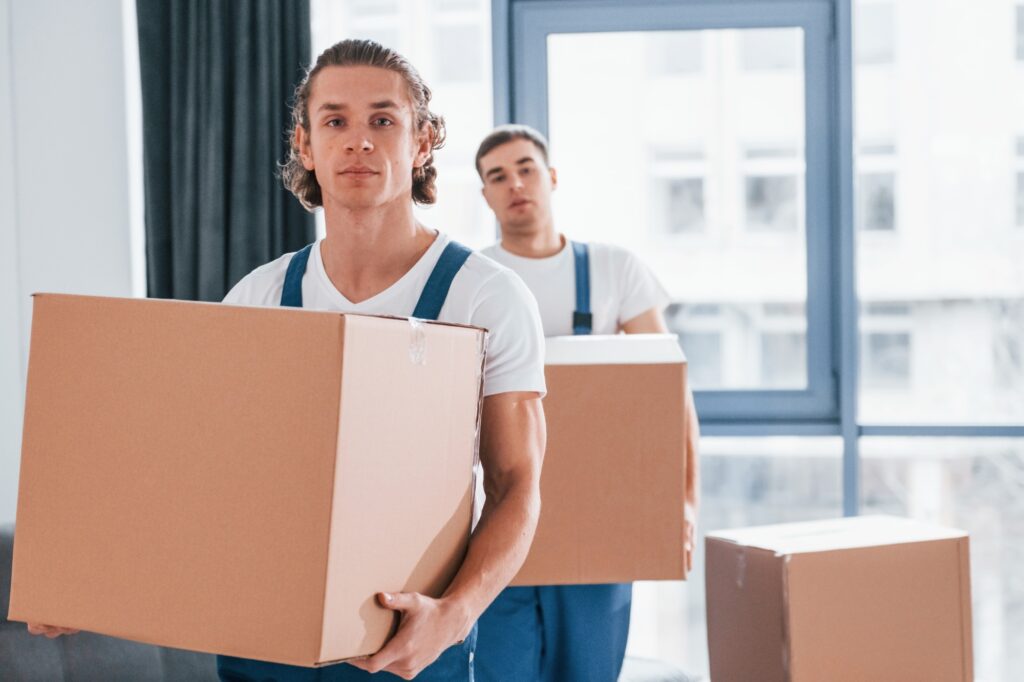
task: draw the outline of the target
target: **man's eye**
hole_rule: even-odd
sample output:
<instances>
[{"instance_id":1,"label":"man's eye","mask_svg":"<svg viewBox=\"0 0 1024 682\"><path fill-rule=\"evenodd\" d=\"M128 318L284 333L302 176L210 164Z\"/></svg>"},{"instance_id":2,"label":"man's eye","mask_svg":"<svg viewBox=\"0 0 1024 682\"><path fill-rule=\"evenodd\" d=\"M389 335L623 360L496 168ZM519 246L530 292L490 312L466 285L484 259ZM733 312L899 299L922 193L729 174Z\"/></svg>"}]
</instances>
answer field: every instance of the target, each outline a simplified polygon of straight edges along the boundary
<instances>
[{"instance_id":1,"label":"man's eye","mask_svg":"<svg viewBox=\"0 0 1024 682\"><path fill-rule=\"evenodd\" d=\"M382 127L388 127L394 124L391 120L384 117L380 117L374 121L375 125Z\"/></svg>"},{"instance_id":2,"label":"man's eye","mask_svg":"<svg viewBox=\"0 0 1024 682\"><path fill-rule=\"evenodd\" d=\"M494 183L498 183L502 182L506 179L504 175L499 175L497 176L493 176L492 178L492 182Z\"/></svg>"},{"instance_id":3,"label":"man's eye","mask_svg":"<svg viewBox=\"0 0 1024 682\"><path fill-rule=\"evenodd\" d=\"M325 125L328 127L338 127L344 124L343 119L333 118L326 121Z\"/></svg>"},{"instance_id":4,"label":"man's eye","mask_svg":"<svg viewBox=\"0 0 1024 682\"><path fill-rule=\"evenodd\" d=\"M524 168L520 171L522 175L528 175L532 173L532 169L530 168Z\"/></svg>"}]
</instances>

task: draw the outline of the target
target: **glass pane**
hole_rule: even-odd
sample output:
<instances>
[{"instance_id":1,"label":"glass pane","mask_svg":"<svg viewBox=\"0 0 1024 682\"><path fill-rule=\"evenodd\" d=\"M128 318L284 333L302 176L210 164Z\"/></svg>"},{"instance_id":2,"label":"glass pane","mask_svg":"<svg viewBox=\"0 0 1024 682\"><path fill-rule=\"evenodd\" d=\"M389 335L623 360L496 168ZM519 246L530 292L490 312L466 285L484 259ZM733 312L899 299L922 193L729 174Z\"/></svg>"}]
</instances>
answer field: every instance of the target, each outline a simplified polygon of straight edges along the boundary
<instances>
[{"instance_id":1,"label":"glass pane","mask_svg":"<svg viewBox=\"0 0 1024 682\"><path fill-rule=\"evenodd\" d=\"M1022 439L1004 439L865 438L861 440L862 512L903 515L963 529L970 533L975 675L977 680L1024 680L1024 541L1024 443Z\"/></svg>"},{"instance_id":2,"label":"glass pane","mask_svg":"<svg viewBox=\"0 0 1024 682\"><path fill-rule=\"evenodd\" d=\"M446 119L447 141L435 154L435 164L438 170L438 202L432 207L416 207L417 218L427 225L443 230L459 241L477 249L492 244L496 236L493 215L479 196L480 183L474 167L476 147L493 125L490 2L486 0L437 0L427 3L410 0L393 0L383 3L372 0L313 0L311 4L313 48L316 55L344 36L369 37L398 50L415 65L433 92L432 109Z\"/></svg>"},{"instance_id":3,"label":"glass pane","mask_svg":"<svg viewBox=\"0 0 1024 682\"><path fill-rule=\"evenodd\" d=\"M836 438L725 438L706 437L702 439L701 466L701 507L698 523L698 539L693 571L686 582L635 582L628 655L665 660L674 663L692 676L708 679L704 577L704 532L747 526L841 517L841 441Z\"/></svg>"},{"instance_id":4,"label":"glass pane","mask_svg":"<svg viewBox=\"0 0 1024 682\"><path fill-rule=\"evenodd\" d=\"M1020 3L994 3L984 13L960 3L916 3L887 0L855 0L853 8L858 56L855 73L856 280L860 304L860 355L859 420L864 423L1017 424L1024 422L1024 380L1019 351L1024 343L1024 190L1024 69L1017 63L1014 44ZM900 311L885 313L885 305L896 306Z\"/></svg>"},{"instance_id":5,"label":"glass pane","mask_svg":"<svg viewBox=\"0 0 1024 682\"><path fill-rule=\"evenodd\" d=\"M1024 61L1024 6L1018 5L1016 8L1016 54L1018 60Z\"/></svg>"},{"instance_id":6,"label":"glass pane","mask_svg":"<svg viewBox=\"0 0 1024 682\"><path fill-rule=\"evenodd\" d=\"M871 64L888 63L894 60L895 46L895 20L894 3L887 1L865 1L858 8L854 33L856 58L857 64Z\"/></svg>"},{"instance_id":7,"label":"glass pane","mask_svg":"<svg viewBox=\"0 0 1024 682\"><path fill-rule=\"evenodd\" d=\"M653 269L673 299L667 315L670 328L679 334L689 359L692 383L697 390L806 388L806 265L803 32L800 28L769 29L555 34L548 37L549 128L553 166L558 170L559 187L554 197L555 225L573 238L618 243L634 252ZM789 313L784 318L770 319L765 306L784 306ZM595 93L614 93L603 105L595 116ZM610 107L627 105L632 113L610 113Z\"/></svg>"}]
</instances>

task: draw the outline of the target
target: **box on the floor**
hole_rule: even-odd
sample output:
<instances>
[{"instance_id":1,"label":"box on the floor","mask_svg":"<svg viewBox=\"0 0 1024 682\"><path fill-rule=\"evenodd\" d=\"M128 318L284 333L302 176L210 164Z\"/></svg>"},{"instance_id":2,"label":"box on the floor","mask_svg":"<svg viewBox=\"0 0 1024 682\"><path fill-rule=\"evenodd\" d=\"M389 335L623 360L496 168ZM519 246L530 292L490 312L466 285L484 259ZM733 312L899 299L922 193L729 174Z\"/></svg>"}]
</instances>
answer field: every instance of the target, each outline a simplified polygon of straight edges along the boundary
<instances>
[{"instance_id":1,"label":"box on the floor","mask_svg":"<svg viewBox=\"0 0 1024 682\"><path fill-rule=\"evenodd\" d=\"M9 618L70 627L161 645L308 666L371 653L380 648L395 627L395 614L374 602L377 591L416 591L439 596L461 564L469 537L473 499L473 476L485 343L484 330L409 320L292 309L58 295L35 296Z\"/></svg>"},{"instance_id":2,"label":"box on the floor","mask_svg":"<svg viewBox=\"0 0 1024 682\"><path fill-rule=\"evenodd\" d=\"M868 516L815 522L775 525L711 533L706 536L706 602L711 678L717 682L864 682L904 682L915 680L934 682L973 682L969 546L967 533L897 517Z\"/></svg>"},{"instance_id":3,"label":"box on the floor","mask_svg":"<svg viewBox=\"0 0 1024 682\"><path fill-rule=\"evenodd\" d=\"M685 407L686 361L674 335L561 336L547 339L545 361L548 393L544 401L548 439L541 480L542 508L536 535L527 559L512 584L517 585L588 584L685 578L684 548L685 462L687 415Z\"/></svg>"}]
</instances>

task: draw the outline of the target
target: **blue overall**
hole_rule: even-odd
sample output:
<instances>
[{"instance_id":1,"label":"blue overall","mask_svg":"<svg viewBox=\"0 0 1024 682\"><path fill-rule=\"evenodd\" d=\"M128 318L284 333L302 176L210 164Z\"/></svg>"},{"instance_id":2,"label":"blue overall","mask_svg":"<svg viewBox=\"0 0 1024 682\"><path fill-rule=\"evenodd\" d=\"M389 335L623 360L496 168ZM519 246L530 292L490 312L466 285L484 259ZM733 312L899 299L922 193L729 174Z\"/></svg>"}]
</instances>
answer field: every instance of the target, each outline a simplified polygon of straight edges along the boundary
<instances>
[{"instance_id":1,"label":"blue overall","mask_svg":"<svg viewBox=\"0 0 1024 682\"><path fill-rule=\"evenodd\" d=\"M398 676L385 672L370 674L349 664L340 664L317 668L308 668L218 655L217 662L219 678L225 682L366 682L401 680ZM455 242L449 242L426 283L412 316L427 320L436 320L445 302L452 281L471 253L468 248ZM476 642L476 625L466 640L449 648L433 663L421 672L415 679L419 682L473 682L474 653ZM308 245L293 256L286 273L280 304L284 306L299 307L303 306L301 283L313 245Z\"/></svg>"},{"instance_id":2,"label":"blue overall","mask_svg":"<svg viewBox=\"0 0 1024 682\"><path fill-rule=\"evenodd\" d=\"M482 682L616 682L622 666L628 635L633 584L612 584L509 587L502 592L480 618L475 663L476 677ZM576 305L573 317L574 336L591 334L589 253L586 244L573 242L575 273Z\"/></svg>"}]
</instances>

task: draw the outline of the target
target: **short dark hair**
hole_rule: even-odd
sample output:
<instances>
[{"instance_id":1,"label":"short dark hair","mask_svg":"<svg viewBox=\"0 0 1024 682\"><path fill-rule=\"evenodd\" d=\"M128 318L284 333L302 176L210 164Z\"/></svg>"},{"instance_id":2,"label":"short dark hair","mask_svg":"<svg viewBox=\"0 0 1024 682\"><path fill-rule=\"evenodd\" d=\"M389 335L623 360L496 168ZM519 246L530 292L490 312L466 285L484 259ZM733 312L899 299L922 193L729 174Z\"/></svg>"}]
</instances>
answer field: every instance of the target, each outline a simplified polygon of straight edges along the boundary
<instances>
[{"instance_id":1,"label":"short dark hair","mask_svg":"<svg viewBox=\"0 0 1024 682\"><path fill-rule=\"evenodd\" d=\"M485 137L478 147L475 159L475 163L478 173L482 178L482 171L480 164L481 158L497 147L517 139L524 139L530 141L540 152L545 165L549 165L548 143L543 134L530 126L519 124L507 124L498 127Z\"/></svg>"},{"instance_id":2,"label":"short dark hair","mask_svg":"<svg viewBox=\"0 0 1024 682\"><path fill-rule=\"evenodd\" d=\"M351 39L339 42L322 52L296 89L291 112L292 124L289 130L289 152L287 160L281 166L281 176L285 185L309 211L322 204L322 191L314 173L305 169L294 141L296 129L301 126L308 134L310 130L308 107L313 81L321 69L332 66L372 66L392 71L402 76L408 88L417 130L426 125L430 131L431 151L422 167L413 169L412 200L419 204L432 204L436 202L437 192L433 152L442 147L446 137L444 119L430 110L431 91L413 65L399 53L371 40Z\"/></svg>"}]
</instances>

